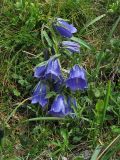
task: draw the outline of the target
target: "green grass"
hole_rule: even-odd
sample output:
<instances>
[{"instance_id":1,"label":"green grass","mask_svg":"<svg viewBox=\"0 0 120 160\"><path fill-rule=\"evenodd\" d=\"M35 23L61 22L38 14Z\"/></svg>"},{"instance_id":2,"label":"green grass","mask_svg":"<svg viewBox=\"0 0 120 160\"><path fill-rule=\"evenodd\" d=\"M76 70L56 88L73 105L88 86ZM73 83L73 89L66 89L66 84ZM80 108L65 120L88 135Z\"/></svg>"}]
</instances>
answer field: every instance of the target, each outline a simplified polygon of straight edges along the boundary
<instances>
[{"instance_id":1,"label":"green grass","mask_svg":"<svg viewBox=\"0 0 120 160\"><path fill-rule=\"evenodd\" d=\"M106 160L108 159L119 160L120 154L119 138L120 130L120 75L119 67L120 67L120 12L120 2L117 0L96 1L88 0L69 0L65 1L57 0L34 0L36 1L24 0L15 1L9 0L2 0L0 3L1 9L0 26L0 65L1 63L0 72L0 127L0 160L46 160L51 159L62 160L64 156L71 160L83 160L87 156L93 160ZM76 36L80 38L79 42L81 43L81 54L78 63L86 68L89 87L87 91L83 92L78 92L76 94L78 105L76 113L76 118L66 118L62 119L56 118L48 118L38 105L34 105L30 104L29 98L36 83L36 81L33 77L33 68L39 63L43 62L44 58L42 52L44 48L41 37L42 24L49 25L50 18L59 17L68 19L75 25L78 30ZM74 65L76 62L77 57L75 56L70 59ZM73 40L78 41L78 39Z\"/></svg>"}]
</instances>

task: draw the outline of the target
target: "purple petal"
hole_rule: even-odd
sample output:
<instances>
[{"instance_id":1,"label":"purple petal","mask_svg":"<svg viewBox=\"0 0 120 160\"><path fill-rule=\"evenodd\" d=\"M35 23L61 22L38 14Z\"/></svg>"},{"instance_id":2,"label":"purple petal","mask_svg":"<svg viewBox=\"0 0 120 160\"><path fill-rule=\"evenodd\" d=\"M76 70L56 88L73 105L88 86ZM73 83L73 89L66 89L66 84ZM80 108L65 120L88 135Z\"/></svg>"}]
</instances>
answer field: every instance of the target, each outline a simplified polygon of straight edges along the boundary
<instances>
[{"instance_id":1,"label":"purple petal","mask_svg":"<svg viewBox=\"0 0 120 160\"><path fill-rule=\"evenodd\" d=\"M64 115L65 113L65 106L64 97L61 95L59 95L54 101L52 105L51 110L55 112L60 112L61 111Z\"/></svg>"},{"instance_id":2,"label":"purple petal","mask_svg":"<svg viewBox=\"0 0 120 160\"><path fill-rule=\"evenodd\" d=\"M83 90L83 89L87 88L87 83L85 70L82 68L78 66L80 65L75 65L70 71L69 77L66 81L66 86L70 88L70 89L74 91L79 89Z\"/></svg>"},{"instance_id":3,"label":"purple petal","mask_svg":"<svg viewBox=\"0 0 120 160\"><path fill-rule=\"evenodd\" d=\"M68 30L67 29L60 26L55 26L56 29L62 36L70 38L72 37L72 33Z\"/></svg>"},{"instance_id":4,"label":"purple petal","mask_svg":"<svg viewBox=\"0 0 120 160\"><path fill-rule=\"evenodd\" d=\"M34 104L38 103L39 101L39 95L35 95L37 96L33 96L31 99L31 103Z\"/></svg>"},{"instance_id":5,"label":"purple petal","mask_svg":"<svg viewBox=\"0 0 120 160\"><path fill-rule=\"evenodd\" d=\"M76 47L80 48L80 45L78 43L70 41L62 41L62 45L65 46Z\"/></svg>"},{"instance_id":6,"label":"purple petal","mask_svg":"<svg viewBox=\"0 0 120 160\"><path fill-rule=\"evenodd\" d=\"M55 80L55 81L60 79L61 75L60 64L58 60L59 59L50 59L48 63L47 69L45 75L46 78L49 78Z\"/></svg>"},{"instance_id":7,"label":"purple petal","mask_svg":"<svg viewBox=\"0 0 120 160\"><path fill-rule=\"evenodd\" d=\"M40 82L37 83L39 84L37 84L33 93L33 96L35 96L39 94L40 90Z\"/></svg>"},{"instance_id":8,"label":"purple petal","mask_svg":"<svg viewBox=\"0 0 120 160\"><path fill-rule=\"evenodd\" d=\"M47 85L41 82L39 82L36 87L33 93L33 95L31 99L31 103L33 104L38 103L43 107L48 103L48 99L46 97L47 89Z\"/></svg>"},{"instance_id":9,"label":"purple petal","mask_svg":"<svg viewBox=\"0 0 120 160\"><path fill-rule=\"evenodd\" d=\"M72 33L76 33L77 31L77 29L71 24L70 24L67 22L63 20L58 18L57 21L58 19L58 23L67 29Z\"/></svg>"},{"instance_id":10,"label":"purple petal","mask_svg":"<svg viewBox=\"0 0 120 160\"><path fill-rule=\"evenodd\" d=\"M80 53L80 49L76 47L67 47L65 48L74 53L75 52L76 52Z\"/></svg>"},{"instance_id":11,"label":"purple petal","mask_svg":"<svg viewBox=\"0 0 120 160\"><path fill-rule=\"evenodd\" d=\"M76 78L80 77L82 79L86 79L86 73L84 68L80 67L78 66L80 65L74 65L72 69L70 71L70 77L72 78Z\"/></svg>"},{"instance_id":12,"label":"purple petal","mask_svg":"<svg viewBox=\"0 0 120 160\"><path fill-rule=\"evenodd\" d=\"M72 52L76 52L80 53L80 45L78 43L70 41L63 41L62 44L62 46Z\"/></svg>"},{"instance_id":13,"label":"purple petal","mask_svg":"<svg viewBox=\"0 0 120 160\"><path fill-rule=\"evenodd\" d=\"M58 112L58 113L51 110L47 113L55 117L64 117L65 116L62 112Z\"/></svg>"},{"instance_id":14,"label":"purple petal","mask_svg":"<svg viewBox=\"0 0 120 160\"><path fill-rule=\"evenodd\" d=\"M82 90L86 88L87 88L87 84L86 80L79 78L69 78L71 79L67 79L66 82L66 86L68 87L73 91L80 90L78 89Z\"/></svg>"},{"instance_id":15,"label":"purple petal","mask_svg":"<svg viewBox=\"0 0 120 160\"><path fill-rule=\"evenodd\" d=\"M48 103L48 99L46 98L46 94L44 94L40 96L39 100L39 104L43 107L47 105Z\"/></svg>"},{"instance_id":16,"label":"purple petal","mask_svg":"<svg viewBox=\"0 0 120 160\"><path fill-rule=\"evenodd\" d=\"M45 77L44 76L46 69L46 65L42 65L44 66L39 66L35 68L34 77L39 78Z\"/></svg>"},{"instance_id":17,"label":"purple petal","mask_svg":"<svg viewBox=\"0 0 120 160\"><path fill-rule=\"evenodd\" d=\"M68 114L69 112L68 105L66 101L64 96L60 95L58 96L57 96L53 103L49 112L49 114L51 114L55 116L64 116Z\"/></svg>"}]
</instances>

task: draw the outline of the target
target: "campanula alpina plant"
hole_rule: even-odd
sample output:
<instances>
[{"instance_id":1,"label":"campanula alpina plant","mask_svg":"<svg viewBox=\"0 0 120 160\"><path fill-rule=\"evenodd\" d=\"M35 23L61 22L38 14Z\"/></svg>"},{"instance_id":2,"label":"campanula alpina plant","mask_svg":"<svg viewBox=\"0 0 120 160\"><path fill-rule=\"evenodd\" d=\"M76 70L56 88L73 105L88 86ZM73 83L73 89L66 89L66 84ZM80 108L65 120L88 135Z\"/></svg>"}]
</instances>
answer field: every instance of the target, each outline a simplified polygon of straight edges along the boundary
<instances>
[{"instance_id":1,"label":"campanula alpina plant","mask_svg":"<svg viewBox=\"0 0 120 160\"><path fill-rule=\"evenodd\" d=\"M43 31L43 35L44 35L46 40L49 45L47 52L47 57L49 57L45 62L35 67L34 76L35 77L40 80L39 81L33 93L33 95L31 101L32 104L39 103L40 107L48 108L48 114L54 116L59 117L63 117L69 115L73 117L74 112L74 108L77 108L77 103L75 98L73 98L72 94L77 90L83 90L87 88L86 72L84 68L79 66L80 65L76 64L70 69L70 71L65 69L61 67L61 61L62 63L66 60L61 58L64 52L64 50L68 50L68 52L73 53L80 53L80 45L77 43L73 41L69 40L77 30L72 24L70 24L66 21L60 18L57 18L52 24L53 29L50 29L50 32L52 39L49 37L46 31ZM56 35L56 30L60 34ZM64 37L64 41L62 38ZM69 55L72 56L72 54Z\"/></svg>"}]
</instances>

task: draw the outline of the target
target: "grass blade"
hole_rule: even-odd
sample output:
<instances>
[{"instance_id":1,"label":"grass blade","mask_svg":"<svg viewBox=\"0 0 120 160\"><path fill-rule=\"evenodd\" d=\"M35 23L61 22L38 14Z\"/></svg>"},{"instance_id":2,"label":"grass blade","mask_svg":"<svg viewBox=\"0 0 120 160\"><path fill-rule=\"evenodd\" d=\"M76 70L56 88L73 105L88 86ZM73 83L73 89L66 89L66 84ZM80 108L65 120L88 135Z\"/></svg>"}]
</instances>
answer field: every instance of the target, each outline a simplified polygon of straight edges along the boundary
<instances>
[{"instance_id":1,"label":"grass blade","mask_svg":"<svg viewBox=\"0 0 120 160\"><path fill-rule=\"evenodd\" d=\"M33 118L23 121L22 123L34 121L38 121L49 120L47 121L53 120L51 121L56 120L54 121L59 120L65 120L65 118L51 117L35 117L37 118Z\"/></svg>"},{"instance_id":2,"label":"grass blade","mask_svg":"<svg viewBox=\"0 0 120 160\"><path fill-rule=\"evenodd\" d=\"M116 21L113 26L107 39L107 42L111 40L113 34L118 25L120 21L120 15Z\"/></svg>"},{"instance_id":3,"label":"grass blade","mask_svg":"<svg viewBox=\"0 0 120 160\"><path fill-rule=\"evenodd\" d=\"M92 49L88 43L79 38L73 37L70 39L76 42L90 50Z\"/></svg>"},{"instance_id":4,"label":"grass blade","mask_svg":"<svg viewBox=\"0 0 120 160\"><path fill-rule=\"evenodd\" d=\"M103 115L102 124L103 126L103 122L104 122L107 109L110 97L111 91L111 81L108 81L108 84L106 96L104 102L104 106Z\"/></svg>"},{"instance_id":5,"label":"grass blade","mask_svg":"<svg viewBox=\"0 0 120 160\"><path fill-rule=\"evenodd\" d=\"M42 33L49 46L52 47L52 43L51 40L48 35L46 31L43 31Z\"/></svg>"},{"instance_id":6,"label":"grass blade","mask_svg":"<svg viewBox=\"0 0 120 160\"><path fill-rule=\"evenodd\" d=\"M87 29L87 28L95 23L101 19L106 16L106 14L102 14L104 15L101 15L97 17L90 22L86 24L84 28L81 29L80 33L84 33L82 32Z\"/></svg>"},{"instance_id":7,"label":"grass blade","mask_svg":"<svg viewBox=\"0 0 120 160\"><path fill-rule=\"evenodd\" d=\"M102 152L98 157L96 160L100 160L105 157L104 156L111 148L115 146L115 144L117 145L119 142L120 141L120 134ZM114 146L113 145L114 145ZM105 160L105 159L104 160Z\"/></svg>"},{"instance_id":8,"label":"grass blade","mask_svg":"<svg viewBox=\"0 0 120 160\"><path fill-rule=\"evenodd\" d=\"M31 97L28 98L19 103L18 107L17 105L16 107L11 113L8 117L5 122L5 124L7 124L11 117L16 113L17 109L23 105L26 101L30 100Z\"/></svg>"},{"instance_id":9,"label":"grass blade","mask_svg":"<svg viewBox=\"0 0 120 160\"><path fill-rule=\"evenodd\" d=\"M102 147L101 146L97 146L95 149L95 150L91 158L91 160L96 160L100 152Z\"/></svg>"}]
</instances>

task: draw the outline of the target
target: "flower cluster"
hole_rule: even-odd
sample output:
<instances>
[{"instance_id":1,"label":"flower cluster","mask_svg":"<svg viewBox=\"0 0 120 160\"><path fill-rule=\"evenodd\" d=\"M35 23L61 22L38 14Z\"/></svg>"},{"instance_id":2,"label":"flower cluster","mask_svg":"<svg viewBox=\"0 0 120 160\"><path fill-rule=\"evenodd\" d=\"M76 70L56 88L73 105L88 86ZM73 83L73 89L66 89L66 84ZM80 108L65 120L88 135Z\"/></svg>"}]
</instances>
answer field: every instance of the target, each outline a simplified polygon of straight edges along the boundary
<instances>
[{"instance_id":1,"label":"flower cluster","mask_svg":"<svg viewBox=\"0 0 120 160\"><path fill-rule=\"evenodd\" d=\"M65 96L64 90L76 91L77 90L83 90L88 87L87 86L86 74L85 69L76 64L71 69L68 74L67 78L64 77L62 73L62 68L60 64L60 61L57 56L55 57L53 56L48 59L45 63L35 68L34 77L38 78L40 80L35 88L32 96L31 101L32 104L39 103L42 108L48 106L48 112L49 114L54 116L61 117L71 114L74 112L74 107L76 108L77 106L76 99L69 95ZM72 41L68 41L68 38L70 38L74 35L72 34L78 31L77 30L72 24L70 24L62 19L58 18L56 22L55 22L53 26L54 28L62 37L67 38L67 41L63 41L62 40L61 45L63 49L67 49L69 52L73 53L75 52L80 53L80 47L78 43ZM54 99L47 96L47 93L51 92L51 90L54 90L56 96ZM51 103L50 98L53 99Z\"/></svg>"}]
</instances>

